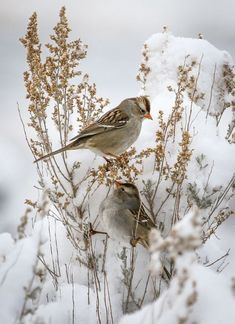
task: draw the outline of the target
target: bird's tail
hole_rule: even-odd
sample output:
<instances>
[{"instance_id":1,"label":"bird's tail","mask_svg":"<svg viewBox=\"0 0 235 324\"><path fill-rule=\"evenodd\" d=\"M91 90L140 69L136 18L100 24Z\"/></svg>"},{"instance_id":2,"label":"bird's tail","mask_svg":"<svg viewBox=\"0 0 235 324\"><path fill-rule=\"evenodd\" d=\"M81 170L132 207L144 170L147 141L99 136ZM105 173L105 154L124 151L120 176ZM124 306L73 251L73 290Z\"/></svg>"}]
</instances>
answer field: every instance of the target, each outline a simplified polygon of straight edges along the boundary
<instances>
[{"instance_id":1,"label":"bird's tail","mask_svg":"<svg viewBox=\"0 0 235 324\"><path fill-rule=\"evenodd\" d=\"M68 150L73 149L73 145L72 144L74 143L72 143L68 145L52 152L45 155L35 160L34 163L36 163L49 157L56 155L60 153Z\"/></svg>"}]
</instances>

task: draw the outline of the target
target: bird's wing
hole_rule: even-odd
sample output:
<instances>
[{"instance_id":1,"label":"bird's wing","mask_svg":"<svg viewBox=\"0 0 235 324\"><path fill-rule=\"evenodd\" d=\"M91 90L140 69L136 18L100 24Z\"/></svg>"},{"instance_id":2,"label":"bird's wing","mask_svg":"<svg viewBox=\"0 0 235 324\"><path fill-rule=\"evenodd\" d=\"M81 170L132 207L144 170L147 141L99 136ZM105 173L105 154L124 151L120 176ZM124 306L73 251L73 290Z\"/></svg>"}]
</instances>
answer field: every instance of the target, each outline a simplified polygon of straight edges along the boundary
<instances>
[{"instance_id":1,"label":"bird's wing","mask_svg":"<svg viewBox=\"0 0 235 324\"><path fill-rule=\"evenodd\" d=\"M121 128L125 126L129 119L128 115L123 111L118 108L114 108L116 109L111 110L106 113L98 120L94 123L87 127L83 130L76 136L71 139L71 141L81 139L81 138L93 136L102 133L107 132L113 129Z\"/></svg>"},{"instance_id":2,"label":"bird's wing","mask_svg":"<svg viewBox=\"0 0 235 324\"><path fill-rule=\"evenodd\" d=\"M119 128L121 128L125 126L129 119L128 115L122 110L121 111L118 107L114 109L110 111L109 111L102 116L97 122L100 125L104 127Z\"/></svg>"},{"instance_id":3,"label":"bird's wing","mask_svg":"<svg viewBox=\"0 0 235 324\"><path fill-rule=\"evenodd\" d=\"M146 212L143 204L141 204L139 209L138 211L134 210L130 210L132 214L132 215L138 224L140 224L145 227L149 229L156 227L156 226L153 220L148 216L147 212Z\"/></svg>"}]
</instances>

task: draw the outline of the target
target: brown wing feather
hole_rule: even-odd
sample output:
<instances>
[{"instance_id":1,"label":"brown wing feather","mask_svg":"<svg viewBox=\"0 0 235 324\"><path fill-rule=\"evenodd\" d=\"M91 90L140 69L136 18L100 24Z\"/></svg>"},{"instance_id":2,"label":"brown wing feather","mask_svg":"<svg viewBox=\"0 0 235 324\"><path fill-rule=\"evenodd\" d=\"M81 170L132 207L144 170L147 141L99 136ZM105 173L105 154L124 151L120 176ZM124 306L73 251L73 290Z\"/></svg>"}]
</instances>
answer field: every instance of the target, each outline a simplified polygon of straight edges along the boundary
<instances>
[{"instance_id":1,"label":"brown wing feather","mask_svg":"<svg viewBox=\"0 0 235 324\"><path fill-rule=\"evenodd\" d=\"M100 125L110 127L120 128L124 126L127 122L129 119L128 115L122 110L121 111L118 107L114 109L110 111L109 111L100 118L97 122Z\"/></svg>"},{"instance_id":2,"label":"brown wing feather","mask_svg":"<svg viewBox=\"0 0 235 324\"><path fill-rule=\"evenodd\" d=\"M71 139L70 141L75 141L79 140L83 138L93 136L102 133L110 131L114 128L120 128L124 127L129 119L128 115L124 112L118 108L116 108L110 111L109 111L105 114L98 120L94 123L87 127L83 130L76 136Z\"/></svg>"},{"instance_id":3,"label":"brown wing feather","mask_svg":"<svg viewBox=\"0 0 235 324\"><path fill-rule=\"evenodd\" d=\"M148 215L146 212L143 204L141 204L139 211L134 210L130 210L132 213L136 221L143 226L149 229L150 229L157 226L155 224L153 221Z\"/></svg>"}]
</instances>

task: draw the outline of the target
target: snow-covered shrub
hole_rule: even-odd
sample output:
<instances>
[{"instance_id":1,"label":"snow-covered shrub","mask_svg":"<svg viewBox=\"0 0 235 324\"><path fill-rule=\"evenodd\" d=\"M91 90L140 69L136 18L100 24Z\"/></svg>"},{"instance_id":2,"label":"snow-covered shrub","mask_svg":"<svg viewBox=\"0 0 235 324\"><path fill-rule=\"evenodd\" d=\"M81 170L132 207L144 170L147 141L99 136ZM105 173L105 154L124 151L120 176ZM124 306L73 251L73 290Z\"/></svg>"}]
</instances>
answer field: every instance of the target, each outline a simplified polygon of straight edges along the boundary
<instances>
[{"instance_id":1,"label":"snow-covered shrub","mask_svg":"<svg viewBox=\"0 0 235 324\"><path fill-rule=\"evenodd\" d=\"M127 315L121 320L120 324L138 323L150 323L169 324L176 323L180 324L187 323L233 323L235 318L234 301L234 296L232 296L232 285L231 278L226 277L223 273L219 274L214 273L211 269L202 265L197 262L195 251L201 244L201 218L197 209L189 213L173 227L171 232L167 238L163 239L157 231L153 230L151 234L152 242L151 250L152 252L152 266L154 272L159 272L159 264L160 252L168 252L170 256L175 262L175 274L168 289L159 297L157 301L145 307L140 311L132 315Z\"/></svg>"},{"instance_id":2,"label":"snow-covered shrub","mask_svg":"<svg viewBox=\"0 0 235 324\"><path fill-rule=\"evenodd\" d=\"M166 31L151 37L144 46L142 63L137 78L141 84L141 94L149 95L154 122L144 122L141 135L133 147L117 159L107 163L101 158L85 150L64 153L36 164L38 175L38 188L41 198L37 201L26 200L28 207L18 228L19 239L16 243L8 236L1 237L5 247L1 253L0 291L2 295L14 283L9 273L14 274L18 292L11 301L11 289L1 301L1 318L28 323L117 323L123 314L140 309L146 304L157 301L132 317L123 319L123 323L133 319L150 323L158 320L163 323L183 323L193 320L200 323L211 323L210 310L219 304L214 292L217 283L221 294L225 296L229 308L232 302L234 287L231 277L234 253L231 241L233 233L234 221L232 217L234 206L234 106L235 87L233 63L228 53L220 51L203 39L176 38ZM104 112L109 101L97 96L95 84L90 84L88 74L81 72L80 63L85 58L87 47L79 40L69 41L70 30L65 13L65 7L60 10L60 17L45 51L39 39L36 13L30 18L27 33L21 40L26 49L28 68L24 75L28 104L29 120L23 124L27 142L33 156L37 158L61 146ZM152 232L151 263L149 252L141 246L134 247L110 240L103 234L91 236L93 229L103 230L98 215L99 205L112 188L113 180L135 181L140 190L146 209L157 225L158 231ZM19 269L17 255L23 263L23 276ZM43 223L43 242L37 230ZM220 275L223 264L229 258L230 263ZM203 294L205 276L209 295ZM163 268L173 278L169 280L162 272ZM212 295L210 304L205 304L208 296ZM22 246L26 249L24 253L18 253ZM27 254L28 244L33 249ZM31 298L35 289L37 298ZM224 272L228 274L225 284Z\"/></svg>"}]
</instances>

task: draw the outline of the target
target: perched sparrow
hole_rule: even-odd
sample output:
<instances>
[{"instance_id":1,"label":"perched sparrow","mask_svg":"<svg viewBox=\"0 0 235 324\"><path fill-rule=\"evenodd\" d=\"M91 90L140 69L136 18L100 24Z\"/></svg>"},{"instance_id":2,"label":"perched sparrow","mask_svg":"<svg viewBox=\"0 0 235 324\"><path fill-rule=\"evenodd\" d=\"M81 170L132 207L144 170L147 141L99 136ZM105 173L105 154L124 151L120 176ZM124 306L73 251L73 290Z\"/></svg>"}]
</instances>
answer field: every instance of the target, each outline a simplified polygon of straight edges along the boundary
<instances>
[{"instance_id":1,"label":"perched sparrow","mask_svg":"<svg viewBox=\"0 0 235 324\"><path fill-rule=\"evenodd\" d=\"M139 193L137 187L131 183L123 183L116 181L115 182L116 187L111 195L110 195L101 203L99 212L108 235L112 238L121 241L127 242L135 245L138 243L142 244L144 247L148 247L148 236L151 229L152 228L156 227L152 219L147 214L141 202Z\"/></svg>"},{"instance_id":2,"label":"perched sparrow","mask_svg":"<svg viewBox=\"0 0 235 324\"><path fill-rule=\"evenodd\" d=\"M119 241L130 243L133 247L138 243L142 244L147 249L149 245L149 233L152 228L156 228L156 226L152 219L148 216L140 199L140 196L137 187L131 183L123 183L115 181L116 188L111 195L104 199L100 206L99 214L101 217L107 233L110 237ZM170 280L172 275L164 264L163 267L163 271L162 275L166 280ZM100 234L104 232L96 232Z\"/></svg>"},{"instance_id":3,"label":"perched sparrow","mask_svg":"<svg viewBox=\"0 0 235 324\"><path fill-rule=\"evenodd\" d=\"M143 119L145 118L152 119L150 112L150 102L146 96L142 96L140 97L130 98L124 100L115 108L106 113L98 120L84 129L75 137L71 139L71 143L34 161L36 162L67 150L82 149L88 149L102 156L111 156L116 157L128 149L137 139L140 133Z\"/></svg>"}]
</instances>

